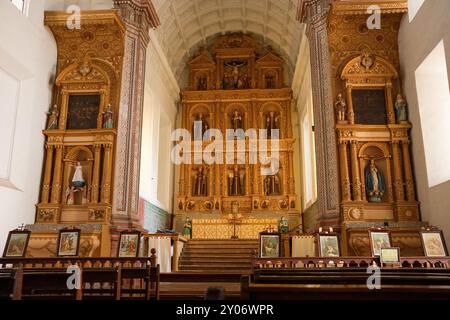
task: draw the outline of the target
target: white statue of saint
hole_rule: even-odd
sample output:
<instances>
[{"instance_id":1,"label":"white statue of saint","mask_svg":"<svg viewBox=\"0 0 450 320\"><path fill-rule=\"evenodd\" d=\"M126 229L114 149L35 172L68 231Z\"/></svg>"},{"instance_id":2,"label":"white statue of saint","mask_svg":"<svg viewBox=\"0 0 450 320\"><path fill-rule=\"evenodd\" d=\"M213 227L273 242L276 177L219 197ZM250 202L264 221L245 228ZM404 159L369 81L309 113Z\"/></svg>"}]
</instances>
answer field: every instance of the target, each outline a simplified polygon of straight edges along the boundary
<instances>
[{"instance_id":1,"label":"white statue of saint","mask_svg":"<svg viewBox=\"0 0 450 320\"><path fill-rule=\"evenodd\" d=\"M83 168L80 162L77 162L77 166L76 164L75 169L74 175L72 181L72 186L74 186L76 188L83 188L85 185L85 181L83 177L83 173L82 168Z\"/></svg>"}]
</instances>

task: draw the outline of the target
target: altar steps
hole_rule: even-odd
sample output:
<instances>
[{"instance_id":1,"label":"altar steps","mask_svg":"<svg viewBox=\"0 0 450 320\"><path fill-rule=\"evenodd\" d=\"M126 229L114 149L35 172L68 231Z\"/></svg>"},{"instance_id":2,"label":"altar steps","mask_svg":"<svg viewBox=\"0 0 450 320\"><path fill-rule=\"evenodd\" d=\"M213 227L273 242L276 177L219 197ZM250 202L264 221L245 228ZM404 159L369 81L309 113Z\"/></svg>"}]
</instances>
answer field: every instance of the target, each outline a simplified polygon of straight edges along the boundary
<instances>
[{"instance_id":1,"label":"altar steps","mask_svg":"<svg viewBox=\"0 0 450 320\"><path fill-rule=\"evenodd\" d=\"M252 256L258 249L259 244L258 240L201 240L195 239L187 242L184 247L181 257L180 256L179 270L183 272L191 272L195 273L210 272L215 272L220 273L225 272L240 273L244 274L250 272L251 268L251 260Z\"/></svg>"}]
</instances>

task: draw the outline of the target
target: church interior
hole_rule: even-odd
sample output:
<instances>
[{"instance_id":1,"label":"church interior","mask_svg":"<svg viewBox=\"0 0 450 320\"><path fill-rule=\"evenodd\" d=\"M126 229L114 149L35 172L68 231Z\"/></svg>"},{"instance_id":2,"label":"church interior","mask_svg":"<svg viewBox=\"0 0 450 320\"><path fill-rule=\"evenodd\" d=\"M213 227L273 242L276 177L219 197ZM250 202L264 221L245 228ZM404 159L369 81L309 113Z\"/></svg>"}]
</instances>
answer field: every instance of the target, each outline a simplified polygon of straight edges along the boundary
<instances>
[{"instance_id":1,"label":"church interior","mask_svg":"<svg viewBox=\"0 0 450 320\"><path fill-rule=\"evenodd\" d=\"M0 253L0 299L112 299L182 299L299 299L405 298L449 299L450 291L450 197L450 1L443 0L1 0L0 5L0 135ZM381 270L382 284L390 289L371 290L368 271ZM82 275L72 288L68 285L66 269Z\"/></svg>"}]
</instances>

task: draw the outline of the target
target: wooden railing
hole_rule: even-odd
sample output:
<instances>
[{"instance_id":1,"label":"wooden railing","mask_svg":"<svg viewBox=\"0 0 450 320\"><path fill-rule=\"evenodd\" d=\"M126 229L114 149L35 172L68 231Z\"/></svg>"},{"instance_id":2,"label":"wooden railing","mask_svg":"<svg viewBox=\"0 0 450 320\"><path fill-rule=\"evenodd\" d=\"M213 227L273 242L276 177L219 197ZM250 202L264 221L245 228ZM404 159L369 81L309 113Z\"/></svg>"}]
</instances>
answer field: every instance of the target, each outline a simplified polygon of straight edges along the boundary
<instances>
[{"instance_id":1,"label":"wooden railing","mask_svg":"<svg viewBox=\"0 0 450 320\"><path fill-rule=\"evenodd\" d=\"M77 265L82 268L112 268L120 266L122 268L142 268L149 265L156 268L156 249L151 249L151 257L126 258L110 257L95 258L87 257L83 258L77 257L61 257L39 258L0 258L0 269L5 268L16 268L21 267L25 269L32 268L34 269L39 268L66 268L73 265Z\"/></svg>"},{"instance_id":2,"label":"wooden railing","mask_svg":"<svg viewBox=\"0 0 450 320\"><path fill-rule=\"evenodd\" d=\"M262 258L252 257L252 271L259 269L274 268L285 269L289 268L298 269L337 268L366 268L375 264L379 265L379 259L372 257L311 257L289 258ZM450 257L406 257L401 259L401 267L406 268L450 268Z\"/></svg>"}]
</instances>

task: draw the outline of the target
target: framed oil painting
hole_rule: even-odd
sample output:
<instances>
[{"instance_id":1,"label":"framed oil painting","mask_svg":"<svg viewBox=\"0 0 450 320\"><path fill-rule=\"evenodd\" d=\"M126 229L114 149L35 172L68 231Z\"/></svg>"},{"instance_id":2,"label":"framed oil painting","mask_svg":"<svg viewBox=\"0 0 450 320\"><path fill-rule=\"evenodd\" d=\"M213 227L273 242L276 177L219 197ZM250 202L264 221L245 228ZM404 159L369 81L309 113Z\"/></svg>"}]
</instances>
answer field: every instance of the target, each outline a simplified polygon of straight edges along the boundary
<instances>
[{"instance_id":1,"label":"framed oil painting","mask_svg":"<svg viewBox=\"0 0 450 320\"><path fill-rule=\"evenodd\" d=\"M3 255L3 257L8 258L21 257L25 257L31 232L27 230L13 230L15 231L10 231L7 240Z\"/></svg>"},{"instance_id":2,"label":"framed oil painting","mask_svg":"<svg viewBox=\"0 0 450 320\"><path fill-rule=\"evenodd\" d=\"M69 98L67 120L67 124L66 126L68 130L91 129L97 129L97 122L99 114L100 106L100 95L96 94L86 95L70 95Z\"/></svg>"},{"instance_id":3,"label":"framed oil painting","mask_svg":"<svg viewBox=\"0 0 450 320\"><path fill-rule=\"evenodd\" d=\"M80 229L63 229L59 231L57 247L57 257L73 257L78 256L79 250L80 239L81 231Z\"/></svg>"},{"instance_id":4,"label":"framed oil painting","mask_svg":"<svg viewBox=\"0 0 450 320\"><path fill-rule=\"evenodd\" d=\"M382 248L380 251L380 262L383 264L398 264L401 262L400 259L400 249L396 247L394 248Z\"/></svg>"},{"instance_id":5,"label":"framed oil painting","mask_svg":"<svg viewBox=\"0 0 450 320\"><path fill-rule=\"evenodd\" d=\"M280 234L276 233L260 233L260 257L263 258L275 258L280 257L281 253L280 248Z\"/></svg>"},{"instance_id":6,"label":"framed oil painting","mask_svg":"<svg viewBox=\"0 0 450 320\"><path fill-rule=\"evenodd\" d=\"M339 238L337 234L331 234L327 233L329 234L318 234L318 256L321 257L339 257L340 255L340 243Z\"/></svg>"},{"instance_id":7,"label":"framed oil painting","mask_svg":"<svg viewBox=\"0 0 450 320\"><path fill-rule=\"evenodd\" d=\"M430 257L440 257L447 256L448 253L442 231L421 231L421 238L423 249L425 256Z\"/></svg>"},{"instance_id":8,"label":"framed oil painting","mask_svg":"<svg viewBox=\"0 0 450 320\"><path fill-rule=\"evenodd\" d=\"M120 236L120 239L118 249L118 257L129 258L134 257L138 257L140 248L140 243L141 233L138 231L130 231L128 232L122 232Z\"/></svg>"},{"instance_id":9,"label":"framed oil painting","mask_svg":"<svg viewBox=\"0 0 450 320\"><path fill-rule=\"evenodd\" d=\"M371 248L372 256L380 256L381 252L381 249L391 248L392 247L392 243L390 235L391 234L387 231L370 231L369 234Z\"/></svg>"}]
</instances>

